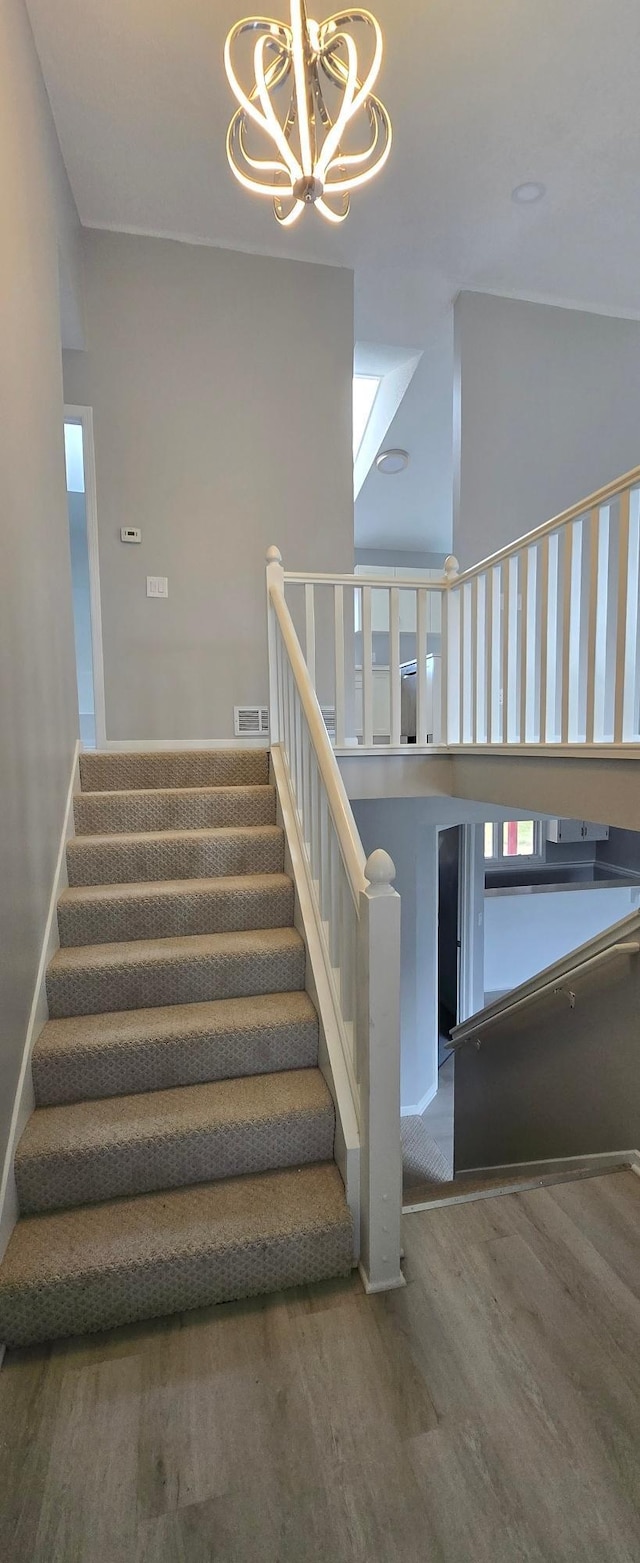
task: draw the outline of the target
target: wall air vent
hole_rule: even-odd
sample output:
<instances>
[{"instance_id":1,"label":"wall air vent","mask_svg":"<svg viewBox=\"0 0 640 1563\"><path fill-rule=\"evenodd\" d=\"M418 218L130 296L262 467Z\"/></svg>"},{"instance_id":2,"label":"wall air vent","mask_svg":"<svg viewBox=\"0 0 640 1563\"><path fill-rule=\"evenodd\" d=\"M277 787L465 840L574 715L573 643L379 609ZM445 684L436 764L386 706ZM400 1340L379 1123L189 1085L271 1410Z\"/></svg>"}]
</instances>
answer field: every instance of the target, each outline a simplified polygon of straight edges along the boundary
<instances>
[{"instance_id":1,"label":"wall air vent","mask_svg":"<svg viewBox=\"0 0 640 1563\"><path fill-rule=\"evenodd\" d=\"M234 736L239 737L246 737L269 736L269 718L268 707L258 706L249 706L245 707L235 706L234 711Z\"/></svg>"}]
</instances>

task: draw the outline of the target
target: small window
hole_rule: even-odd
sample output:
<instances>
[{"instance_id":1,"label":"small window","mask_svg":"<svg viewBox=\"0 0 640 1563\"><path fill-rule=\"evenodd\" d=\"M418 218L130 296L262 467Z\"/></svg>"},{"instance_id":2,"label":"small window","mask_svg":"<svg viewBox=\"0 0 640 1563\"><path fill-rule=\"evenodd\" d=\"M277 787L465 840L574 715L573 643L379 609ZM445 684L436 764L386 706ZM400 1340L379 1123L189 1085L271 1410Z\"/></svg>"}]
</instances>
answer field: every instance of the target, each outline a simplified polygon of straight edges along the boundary
<instances>
[{"instance_id":1,"label":"small window","mask_svg":"<svg viewBox=\"0 0 640 1563\"><path fill-rule=\"evenodd\" d=\"M542 837L539 823L527 819L527 821L508 821L501 824L485 823L484 846L485 861L504 862L519 859L541 858L542 854Z\"/></svg>"}]
</instances>

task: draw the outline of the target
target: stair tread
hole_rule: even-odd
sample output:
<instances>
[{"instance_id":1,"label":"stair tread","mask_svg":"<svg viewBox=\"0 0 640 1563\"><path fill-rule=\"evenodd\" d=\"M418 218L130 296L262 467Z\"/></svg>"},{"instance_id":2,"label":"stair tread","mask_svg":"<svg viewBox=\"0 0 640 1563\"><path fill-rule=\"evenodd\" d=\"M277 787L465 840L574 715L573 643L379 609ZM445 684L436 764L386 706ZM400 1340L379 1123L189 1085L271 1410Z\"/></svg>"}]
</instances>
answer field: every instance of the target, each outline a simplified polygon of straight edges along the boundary
<instances>
[{"instance_id":1,"label":"stair tread","mask_svg":"<svg viewBox=\"0 0 640 1563\"><path fill-rule=\"evenodd\" d=\"M231 749L198 749L143 751L94 751L80 754L81 791L86 792L97 790L133 790L139 787L150 791L155 786L224 785L228 786L267 783L269 779L269 753L264 747L239 747Z\"/></svg>"},{"instance_id":2,"label":"stair tread","mask_svg":"<svg viewBox=\"0 0 640 1563\"><path fill-rule=\"evenodd\" d=\"M87 886L69 887L62 892L57 905L88 904L98 902L154 899L160 897L170 899L186 895L204 897L237 893L244 896L253 889L257 891L290 888L292 882L289 875L282 873L259 873L233 876L217 876L179 880L139 881Z\"/></svg>"},{"instance_id":3,"label":"stair tread","mask_svg":"<svg viewBox=\"0 0 640 1563\"><path fill-rule=\"evenodd\" d=\"M231 793L235 796L243 793L252 794L275 794L275 787L269 783L259 783L251 784L241 783L239 784L179 786L165 786L157 788L106 789L75 793L75 799L95 801L111 799L125 800L129 798L136 800L147 797L154 799L165 797L181 797L186 793L190 798L199 793L205 796Z\"/></svg>"},{"instance_id":4,"label":"stair tread","mask_svg":"<svg viewBox=\"0 0 640 1563\"><path fill-rule=\"evenodd\" d=\"M126 843L130 845L137 843L164 842L169 840L186 841L190 843L195 839L235 839L248 836L252 839L280 839L283 835L282 827L275 825L232 825L234 826L203 827L196 829L178 829L151 831L97 833L97 834L73 836L67 844L67 850L89 847L98 845L102 847L107 843Z\"/></svg>"},{"instance_id":5,"label":"stair tread","mask_svg":"<svg viewBox=\"0 0 640 1563\"><path fill-rule=\"evenodd\" d=\"M226 933L203 934L60 948L52 958L48 970L51 974L115 967L134 967L140 964L164 963L185 958L233 954L250 955L256 952L279 953L303 947L303 939L294 927L241 931Z\"/></svg>"},{"instance_id":6,"label":"stair tread","mask_svg":"<svg viewBox=\"0 0 640 1563\"><path fill-rule=\"evenodd\" d=\"M34 1062L45 1054L58 1056L79 1051L91 1051L118 1045L127 1046L151 1037L157 1040L171 1040L178 1035L188 1040L202 1034L226 1033L230 1029L261 1029L267 1024L301 1024L310 1020L317 1021L316 1011L305 990L192 1003L47 1020L34 1047Z\"/></svg>"},{"instance_id":7,"label":"stair tread","mask_svg":"<svg viewBox=\"0 0 640 1563\"><path fill-rule=\"evenodd\" d=\"M135 1095L84 1101L68 1105L39 1108L30 1117L15 1154L16 1171L32 1158L75 1157L107 1146L114 1149L139 1141L156 1141L210 1129L214 1130L267 1120L274 1122L294 1114L334 1112L332 1099L321 1072L316 1067L200 1084Z\"/></svg>"},{"instance_id":8,"label":"stair tread","mask_svg":"<svg viewBox=\"0 0 640 1563\"><path fill-rule=\"evenodd\" d=\"M332 1163L321 1163L298 1169L266 1172L228 1180L124 1198L93 1205L22 1217L14 1230L0 1270L0 1304L4 1295L30 1286L41 1290L52 1283L137 1267L151 1267L158 1259L187 1257L198 1252L223 1254L234 1246L247 1247L256 1242L268 1243L301 1230L319 1231L351 1222L339 1169Z\"/></svg>"}]
</instances>

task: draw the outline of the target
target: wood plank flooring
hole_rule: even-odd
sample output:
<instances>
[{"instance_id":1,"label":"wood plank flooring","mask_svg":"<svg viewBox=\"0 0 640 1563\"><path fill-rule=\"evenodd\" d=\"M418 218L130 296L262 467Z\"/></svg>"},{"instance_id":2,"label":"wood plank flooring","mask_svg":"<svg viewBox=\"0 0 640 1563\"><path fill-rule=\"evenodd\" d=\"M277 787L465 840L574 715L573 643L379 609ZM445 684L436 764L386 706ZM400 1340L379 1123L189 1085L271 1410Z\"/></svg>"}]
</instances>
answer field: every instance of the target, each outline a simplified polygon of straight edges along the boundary
<instances>
[{"instance_id":1,"label":"wood plank flooring","mask_svg":"<svg viewBox=\"0 0 640 1563\"><path fill-rule=\"evenodd\" d=\"M373 1563L637 1563L640 1553L640 1179L627 1171L405 1217L407 1290L365 1299L357 1278L30 1351L8 1353L0 1377L0 1557L13 1563Z\"/></svg>"}]
</instances>

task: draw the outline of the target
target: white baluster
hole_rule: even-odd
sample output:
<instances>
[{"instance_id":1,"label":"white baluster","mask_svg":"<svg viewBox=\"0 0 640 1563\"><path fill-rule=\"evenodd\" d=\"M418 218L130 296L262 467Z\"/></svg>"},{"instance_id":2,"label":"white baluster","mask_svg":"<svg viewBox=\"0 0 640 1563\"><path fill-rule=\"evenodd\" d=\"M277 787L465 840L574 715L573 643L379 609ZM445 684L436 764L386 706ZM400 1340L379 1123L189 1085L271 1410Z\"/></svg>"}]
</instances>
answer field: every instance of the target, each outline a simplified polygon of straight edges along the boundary
<instances>
[{"instance_id":1,"label":"white baluster","mask_svg":"<svg viewBox=\"0 0 640 1563\"><path fill-rule=\"evenodd\" d=\"M416 661L417 665L416 682L416 745L426 746L428 729L427 724L427 640L428 598L426 589L419 588L417 594L416 639ZM438 741L435 732L433 740Z\"/></svg>"},{"instance_id":2,"label":"white baluster","mask_svg":"<svg viewBox=\"0 0 640 1563\"><path fill-rule=\"evenodd\" d=\"M586 744L594 743L595 723L595 693L597 670L596 658L598 613L600 537L600 511L598 506L591 511L589 526L589 587L586 664L587 685L586 698Z\"/></svg>"},{"instance_id":3,"label":"white baluster","mask_svg":"<svg viewBox=\"0 0 640 1563\"><path fill-rule=\"evenodd\" d=\"M539 742L543 745L547 744L548 726L549 633L549 594L550 556L549 537L545 536L540 544L539 567L539 599L540 669L539 692Z\"/></svg>"},{"instance_id":4,"label":"white baluster","mask_svg":"<svg viewBox=\"0 0 640 1563\"><path fill-rule=\"evenodd\" d=\"M372 589L365 585L362 589L362 669L363 691L363 744L368 747L373 744L373 661L372 638Z\"/></svg>"},{"instance_id":5,"label":"white baluster","mask_svg":"<svg viewBox=\"0 0 640 1563\"><path fill-rule=\"evenodd\" d=\"M344 747L346 738L345 715L346 711L345 692L345 646L344 623L344 591L343 584L334 585L334 619L335 641L335 711L336 733L335 738L336 748Z\"/></svg>"},{"instance_id":6,"label":"white baluster","mask_svg":"<svg viewBox=\"0 0 640 1563\"><path fill-rule=\"evenodd\" d=\"M518 737L520 743L525 743L527 739L528 652L529 576L529 550L525 548L520 555L519 597L520 601L519 662L519 728Z\"/></svg>"},{"instance_id":7,"label":"white baluster","mask_svg":"<svg viewBox=\"0 0 640 1563\"><path fill-rule=\"evenodd\" d=\"M571 687L572 603L573 573L573 528L570 524L564 530L563 589L562 626L561 698L561 742L568 745L570 725Z\"/></svg>"},{"instance_id":8,"label":"white baluster","mask_svg":"<svg viewBox=\"0 0 640 1563\"><path fill-rule=\"evenodd\" d=\"M390 689L390 740L392 745L399 746L401 734L400 683L400 628L399 589L394 587L390 592L389 633Z\"/></svg>"},{"instance_id":9,"label":"white baluster","mask_svg":"<svg viewBox=\"0 0 640 1563\"><path fill-rule=\"evenodd\" d=\"M268 548L266 556L268 661L269 677L269 705L270 741L274 745L282 741L279 723L279 684L277 660L277 652L279 633L277 621L271 598L271 591L276 590L284 594L284 574L281 555L277 546L273 545Z\"/></svg>"},{"instance_id":10,"label":"white baluster","mask_svg":"<svg viewBox=\"0 0 640 1563\"><path fill-rule=\"evenodd\" d=\"M446 744L459 744L462 740L461 659L462 614L461 609L462 588L453 588L444 593L443 606L445 610L446 638L444 645L443 665L444 685L443 695L446 694L446 703L443 707L443 713L446 724L445 739Z\"/></svg>"},{"instance_id":11,"label":"white baluster","mask_svg":"<svg viewBox=\"0 0 640 1563\"><path fill-rule=\"evenodd\" d=\"M620 744L625 736L625 692L628 660L627 653L627 623L629 592L630 497L629 489L620 496L619 507L618 540L618 578L616 632L616 672L615 677L614 742Z\"/></svg>"}]
</instances>

